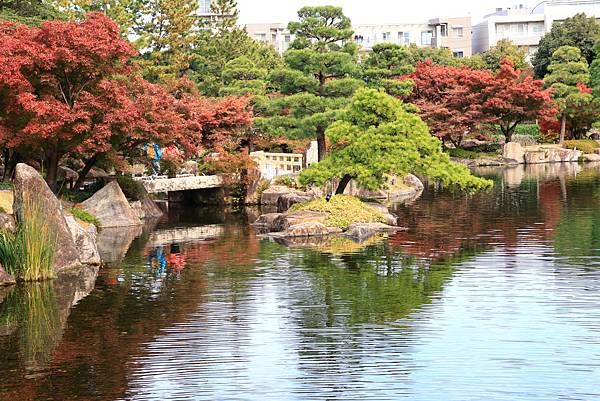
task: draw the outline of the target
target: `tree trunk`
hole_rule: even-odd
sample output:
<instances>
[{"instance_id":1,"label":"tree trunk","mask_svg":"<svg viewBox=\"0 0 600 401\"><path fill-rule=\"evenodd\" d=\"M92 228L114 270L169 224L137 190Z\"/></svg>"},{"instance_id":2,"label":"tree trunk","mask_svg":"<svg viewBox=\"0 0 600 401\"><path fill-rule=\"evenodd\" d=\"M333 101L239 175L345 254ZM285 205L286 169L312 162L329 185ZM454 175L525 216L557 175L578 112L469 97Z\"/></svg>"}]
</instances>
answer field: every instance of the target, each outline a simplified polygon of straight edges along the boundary
<instances>
[{"instance_id":1,"label":"tree trunk","mask_svg":"<svg viewBox=\"0 0 600 401\"><path fill-rule=\"evenodd\" d=\"M319 161L323 160L326 154L326 143L325 134L323 129L319 128L317 131L318 156L318 161Z\"/></svg>"},{"instance_id":2,"label":"tree trunk","mask_svg":"<svg viewBox=\"0 0 600 401\"><path fill-rule=\"evenodd\" d=\"M563 144L565 137L566 125L567 117L566 113L563 113L561 119L561 128L560 133L559 144Z\"/></svg>"},{"instance_id":3,"label":"tree trunk","mask_svg":"<svg viewBox=\"0 0 600 401\"><path fill-rule=\"evenodd\" d=\"M100 154L94 154L93 156L87 159L83 168L79 173L79 175L77 180L74 185L74 189L78 189L79 188L83 185L85 180L91 169L95 164L98 159L99 155Z\"/></svg>"},{"instance_id":4,"label":"tree trunk","mask_svg":"<svg viewBox=\"0 0 600 401\"><path fill-rule=\"evenodd\" d=\"M57 193L57 189L58 163L59 159L58 154L55 150L48 155L47 160L47 165L46 182L50 188L54 193Z\"/></svg>"},{"instance_id":5,"label":"tree trunk","mask_svg":"<svg viewBox=\"0 0 600 401\"><path fill-rule=\"evenodd\" d=\"M353 178L349 175L345 175L341 180L336 190L336 195L341 194L343 194L347 186L352 179Z\"/></svg>"}]
</instances>

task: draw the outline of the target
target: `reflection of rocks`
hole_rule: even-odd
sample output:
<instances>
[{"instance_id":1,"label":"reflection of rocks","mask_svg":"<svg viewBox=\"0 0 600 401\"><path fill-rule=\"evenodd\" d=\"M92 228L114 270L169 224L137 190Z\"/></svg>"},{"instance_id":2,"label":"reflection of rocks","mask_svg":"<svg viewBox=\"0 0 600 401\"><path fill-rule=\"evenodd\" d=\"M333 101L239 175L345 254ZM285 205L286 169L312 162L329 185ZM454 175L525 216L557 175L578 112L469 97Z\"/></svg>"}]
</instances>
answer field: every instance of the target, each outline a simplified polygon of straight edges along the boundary
<instances>
[{"instance_id":1,"label":"reflection of rocks","mask_svg":"<svg viewBox=\"0 0 600 401\"><path fill-rule=\"evenodd\" d=\"M84 209L95 216L100 222L100 228L140 226L142 223L129 204L119 185L115 180L106 185L92 196L81 204Z\"/></svg>"},{"instance_id":2,"label":"reflection of rocks","mask_svg":"<svg viewBox=\"0 0 600 401\"><path fill-rule=\"evenodd\" d=\"M84 266L84 267L76 269L60 274L54 282L54 288L61 311L68 312L68 309L75 305L92 291L94 287L99 268L98 266Z\"/></svg>"},{"instance_id":3,"label":"reflection of rocks","mask_svg":"<svg viewBox=\"0 0 600 401\"><path fill-rule=\"evenodd\" d=\"M60 203L39 173L35 169L25 164L21 163L16 166L14 186L14 210L17 221L22 222L25 217L25 204L35 202L46 219L47 224L54 230L57 240L57 244L55 253L54 270L58 271L79 265L79 252L76 248L72 238L71 233L65 219Z\"/></svg>"},{"instance_id":4,"label":"reflection of rocks","mask_svg":"<svg viewBox=\"0 0 600 401\"><path fill-rule=\"evenodd\" d=\"M272 236L278 238L308 237L321 236L327 236L333 234L341 233L343 231L341 229L333 227L327 227L322 223L314 221L301 222L303 223L294 224L282 231L270 234Z\"/></svg>"},{"instance_id":5,"label":"reflection of rocks","mask_svg":"<svg viewBox=\"0 0 600 401\"><path fill-rule=\"evenodd\" d=\"M331 236L305 237L271 238L270 239L282 245L294 248L307 248L317 250L323 253L329 253L338 255L343 254L350 254L359 252L366 247L378 243L386 238L385 234L378 234L362 241L356 240L342 236L337 235Z\"/></svg>"},{"instance_id":6,"label":"reflection of rocks","mask_svg":"<svg viewBox=\"0 0 600 401\"><path fill-rule=\"evenodd\" d=\"M520 165L520 166L511 167L504 170L503 171L504 178L505 182L508 187L515 188L520 186L524 177L524 167Z\"/></svg>"},{"instance_id":7,"label":"reflection of rocks","mask_svg":"<svg viewBox=\"0 0 600 401\"><path fill-rule=\"evenodd\" d=\"M402 228L390 226L382 223L358 223L350 225L348 229L344 234L346 236L355 240L359 241L363 241L379 233L386 232L392 232L396 231L403 230Z\"/></svg>"},{"instance_id":8,"label":"reflection of rocks","mask_svg":"<svg viewBox=\"0 0 600 401\"><path fill-rule=\"evenodd\" d=\"M209 240L221 237L224 233L224 227L220 225L207 225L203 226L174 228L172 229L161 229L154 232L150 236L150 243L154 246L189 242Z\"/></svg>"},{"instance_id":9,"label":"reflection of rocks","mask_svg":"<svg viewBox=\"0 0 600 401\"><path fill-rule=\"evenodd\" d=\"M103 263L112 264L118 264L122 261L134 239L142 233L142 226L133 227L105 228L100 231L97 237L98 250Z\"/></svg>"}]
</instances>

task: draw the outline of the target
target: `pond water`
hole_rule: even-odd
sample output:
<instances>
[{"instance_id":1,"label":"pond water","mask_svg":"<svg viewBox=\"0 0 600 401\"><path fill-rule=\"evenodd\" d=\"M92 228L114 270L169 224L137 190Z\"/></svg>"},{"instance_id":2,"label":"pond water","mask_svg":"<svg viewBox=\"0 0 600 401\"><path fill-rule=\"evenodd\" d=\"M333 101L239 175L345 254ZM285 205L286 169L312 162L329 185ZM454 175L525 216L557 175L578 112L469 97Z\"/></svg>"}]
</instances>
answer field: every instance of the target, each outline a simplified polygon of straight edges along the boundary
<instances>
[{"instance_id":1,"label":"pond water","mask_svg":"<svg viewBox=\"0 0 600 401\"><path fill-rule=\"evenodd\" d=\"M429 190L414 204L394 206L408 231L372 239L361 245L342 240L284 245L257 237L247 222L257 217L257 211L174 210L156 225L139 230L104 230L100 239L107 266L73 273L48 283L22 286L1 294L0 317L0 399L13 400L542 400L600 400L600 166L564 165L477 171L497 181L495 191L470 197Z\"/></svg>"}]
</instances>

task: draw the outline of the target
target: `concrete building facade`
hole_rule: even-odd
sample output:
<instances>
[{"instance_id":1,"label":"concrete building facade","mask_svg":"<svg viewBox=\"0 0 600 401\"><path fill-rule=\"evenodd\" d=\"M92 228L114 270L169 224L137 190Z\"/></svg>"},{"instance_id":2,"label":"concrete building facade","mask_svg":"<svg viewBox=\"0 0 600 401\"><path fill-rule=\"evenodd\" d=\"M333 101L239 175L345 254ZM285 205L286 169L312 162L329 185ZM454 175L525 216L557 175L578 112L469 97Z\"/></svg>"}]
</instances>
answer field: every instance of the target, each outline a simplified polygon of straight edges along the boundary
<instances>
[{"instance_id":1,"label":"concrete building facade","mask_svg":"<svg viewBox=\"0 0 600 401\"><path fill-rule=\"evenodd\" d=\"M258 41L269 45L273 47L281 54L287 50L290 44L293 39L293 35L290 33L285 24L277 23L265 23L263 24L249 24L245 25L245 28L249 35L249 36Z\"/></svg>"},{"instance_id":2,"label":"concrete building facade","mask_svg":"<svg viewBox=\"0 0 600 401\"><path fill-rule=\"evenodd\" d=\"M436 18L426 22L414 23L353 25L354 35L353 40L360 46L362 52L370 52L375 44L390 43L409 46L413 44L419 47L430 48L449 48L456 57L469 57L471 53L471 17L462 17L460 18Z\"/></svg>"},{"instance_id":3,"label":"concrete building facade","mask_svg":"<svg viewBox=\"0 0 600 401\"><path fill-rule=\"evenodd\" d=\"M508 39L526 50L529 58L536 52L541 38L550 31L554 23L562 21L579 13L583 13L600 18L600 0L550 0L542 2L535 7L529 8L522 4L507 8L497 8L495 12L484 17L484 21L473 27L472 45L473 53L481 53L496 45L499 40Z\"/></svg>"}]
</instances>

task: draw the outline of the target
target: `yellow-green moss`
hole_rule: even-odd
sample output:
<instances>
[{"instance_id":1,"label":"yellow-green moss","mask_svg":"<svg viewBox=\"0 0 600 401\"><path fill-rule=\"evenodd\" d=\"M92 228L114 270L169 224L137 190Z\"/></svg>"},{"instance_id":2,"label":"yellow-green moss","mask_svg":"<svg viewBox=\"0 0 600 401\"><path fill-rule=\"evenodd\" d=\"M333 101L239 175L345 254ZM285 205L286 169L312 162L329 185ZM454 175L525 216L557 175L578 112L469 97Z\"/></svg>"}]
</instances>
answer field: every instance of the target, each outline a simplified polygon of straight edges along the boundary
<instances>
[{"instance_id":1,"label":"yellow-green moss","mask_svg":"<svg viewBox=\"0 0 600 401\"><path fill-rule=\"evenodd\" d=\"M585 154L593 154L598 147L600 147L599 143L593 140L567 140L563 142L566 149L576 149L581 151Z\"/></svg>"},{"instance_id":2,"label":"yellow-green moss","mask_svg":"<svg viewBox=\"0 0 600 401\"><path fill-rule=\"evenodd\" d=\"M324 224L331 227L337 227L346 230L351 224L358 223L366 223L385 222L384 216L378 211L368 206L358 198L348 195L334 195L328 203L324 198L318 199L304 203L294 205L290 208L290 212L306 210L312 211L325 212L331 215L326 219Z\"/></svg>"}]
</instances>

